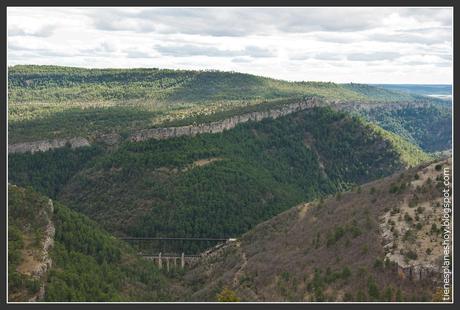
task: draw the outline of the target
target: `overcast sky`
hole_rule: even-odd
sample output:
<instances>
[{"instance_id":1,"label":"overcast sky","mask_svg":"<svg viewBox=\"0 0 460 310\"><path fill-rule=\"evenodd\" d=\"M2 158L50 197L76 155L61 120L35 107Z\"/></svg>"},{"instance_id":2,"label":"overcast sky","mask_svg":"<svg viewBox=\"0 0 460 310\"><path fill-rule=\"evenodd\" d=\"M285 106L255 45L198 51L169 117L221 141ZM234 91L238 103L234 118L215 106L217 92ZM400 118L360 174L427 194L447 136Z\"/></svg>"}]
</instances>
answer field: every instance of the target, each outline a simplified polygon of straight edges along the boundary
<instances>
[{"instance_id":1,"label":"overcast sky","mask_svg":"<svg viewBox=\"0 0 460 310\"><path fill-rule=\"evenodd\" d=\"M147 67L193 69L213 69L244 72L288 80L376 83L426 83L435 84L452 83L452 8L206 8L15 8L9 7L7 12L8 38L8 64L45 64L101 68L112 67Z\"/></svg>"}]
</instances>

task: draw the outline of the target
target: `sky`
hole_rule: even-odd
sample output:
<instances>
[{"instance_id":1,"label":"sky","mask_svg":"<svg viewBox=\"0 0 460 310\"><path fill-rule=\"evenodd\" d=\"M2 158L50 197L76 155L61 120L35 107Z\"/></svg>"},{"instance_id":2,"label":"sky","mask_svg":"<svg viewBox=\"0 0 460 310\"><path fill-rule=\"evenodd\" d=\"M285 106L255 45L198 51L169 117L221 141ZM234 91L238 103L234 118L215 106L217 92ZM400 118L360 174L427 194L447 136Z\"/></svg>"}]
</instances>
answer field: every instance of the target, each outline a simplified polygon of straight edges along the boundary
<instances>
[{"instance_id":1,"label":"sky","mask_svg":"<svg viewBox=\"0 0 460 310\"><path fill-rule=\"evenodd\" d=\"M157 68L235 71L293 81L317 81L373 83L451 84L453 79L452 46L452 8L421 8L361 7L335 8L328 7L264 8L237 8L110 7L7 7L8 45L8 65L25 64L39 64L73 66L92 68L126 68L153 67Z\"/></svg>"}]
</instances>

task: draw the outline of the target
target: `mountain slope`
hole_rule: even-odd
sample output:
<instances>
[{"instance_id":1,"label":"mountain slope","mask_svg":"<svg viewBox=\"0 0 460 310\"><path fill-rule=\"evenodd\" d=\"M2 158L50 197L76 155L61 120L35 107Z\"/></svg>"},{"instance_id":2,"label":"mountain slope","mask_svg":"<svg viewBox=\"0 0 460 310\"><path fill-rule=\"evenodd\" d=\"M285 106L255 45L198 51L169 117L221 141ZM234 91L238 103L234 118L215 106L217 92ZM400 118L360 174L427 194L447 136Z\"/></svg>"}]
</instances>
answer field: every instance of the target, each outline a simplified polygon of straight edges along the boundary
<instances>
[{"instance_id":1,"label":"mountain slope","mask_svg":"<svg viewBox=\"0 0 460 310\"><path fill-rule=\"evenodd\" d=\"M280 118L242 124L233 129L217 134L204 134L193 137L184 137L166 140L152 140L121 145L118 149L96 158L88 163L83 170L73 177L58 195L58 199L74 209L83 212L112 232L133 236L176 236L231 237L244 232L259 222L268 218L303 200L307 200L390 174L408 165L401 156L402 152L415 163L429 159L427 155L415 147L399 150L371 126L356 118L324 108L316 108Z\"/></svg>"},{"instance_id":2,"label":"mountain slope","mask_svg":"<svg viewBox=\"0 0 460 310\"><path fill-rule=\"evenodd\" d=\"M330 198L303 203L257 226L243 235L239 241L216 253L185 276L186 284L193 288L192 300L216 300L219 293L233 291L235 296L243 301L429 301L438 298L436 292L442 281L441 272L443 250L441 226L444 168L451 170L451 159L417 167L359 187L353 191L340 194Z\"/></svg>"},{"instance_id":3,"label":"mountain slope","mask_svg":"<svg viewBox=\"0 0 460 310\"><path fill-rule=\"evenodd\" d=\"M9 185L8 190L9 199L8 203L9 219L8 265L9 301L16 301L148 301L175 300L180 290L174 291L174 281L164 275L151 263L136 257L132 249L100 229L96 223L58 203L54 203L49 199L31 190Z\"/></svg>"},{"instance_id":4,"label":"mountain slope","mask_svg":"<svg viewBox=\"0 0 460 310\"><path fill-rule=\"evenodd\" d=\"M398 135L416 145L427 152L441 151L451 149L452 143L452 109L449 105L431 104L430 105L416 106L409 105L397 108L390 109L383 106L358 110L358 113L364 117L369 121L377 124L383 128Z\"/></svg>"}]
</instances>

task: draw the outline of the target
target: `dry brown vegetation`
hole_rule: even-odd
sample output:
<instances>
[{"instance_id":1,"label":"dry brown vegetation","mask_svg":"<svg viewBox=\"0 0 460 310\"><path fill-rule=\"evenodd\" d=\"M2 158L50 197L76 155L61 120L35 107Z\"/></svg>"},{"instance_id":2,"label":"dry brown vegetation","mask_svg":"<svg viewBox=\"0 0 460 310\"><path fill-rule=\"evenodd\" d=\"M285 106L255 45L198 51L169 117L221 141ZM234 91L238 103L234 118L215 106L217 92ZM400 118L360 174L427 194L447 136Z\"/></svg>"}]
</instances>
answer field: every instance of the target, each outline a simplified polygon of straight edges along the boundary
<instances>
[{"instance_id":1,"label":"dry brown vegetation","mask_svg":"<svg viewBox=\"0 0 460 310\"><path fill-rule=\"evenodd\" d=\"M450 159L428 164L397 173L389 177L360 186L351 191L297 206L257 226L245 234L238 242L231 244L219 255L208 259L186 274L185 283L193 289L192 301L215 300L224 287L231 290L243 301L431 301L437 289L439 280L436 274L424 273L422 278L405 276L403 268L432 264L442 255L438 237L429 232L433 224L440 228L437 203L441 196L439 178L443 172L438 168L452 165ZM398 223L392 231L404 229L416 230L409 240L403 236L395 238L400 243L397 248L407 252L411 250L416 254L402 263L384 247L388 242L387 224L390 219ZM396 207L400 213L407 212L413 217L412 223L403 219L397 222L399 214L393 213ZM427 248L431 248L431 253L427 254ZM413 179L417 173L418 180Z\"/></svg>"}]
</instances>

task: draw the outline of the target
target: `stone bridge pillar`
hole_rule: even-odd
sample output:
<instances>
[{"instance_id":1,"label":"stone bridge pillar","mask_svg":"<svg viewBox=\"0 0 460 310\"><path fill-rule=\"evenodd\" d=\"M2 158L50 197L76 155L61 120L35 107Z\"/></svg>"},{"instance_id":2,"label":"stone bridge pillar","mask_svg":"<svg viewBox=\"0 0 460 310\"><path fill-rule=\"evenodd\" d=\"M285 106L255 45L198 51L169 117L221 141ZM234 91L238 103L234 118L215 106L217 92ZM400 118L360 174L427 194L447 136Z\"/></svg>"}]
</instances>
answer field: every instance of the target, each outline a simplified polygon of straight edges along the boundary
<instances>
[{"instance_id":1,"label":"stone bridge pillar","mask_svg":"<svg viewBox=\"0 0 460 310\"><path fill-rule=\"evenodd\" d=\"M181 256L181 268L184 269L185 265L185 260L184 253L182 253Z\"/></svg>"},{"instance_id":2,"label":"stone bridge pillar","mask_svg":"<svg viewBox=\"0 0 460 310\"><path fill-rule=\"evenodd\" d=\"M162 269L162 262L161 253L160 251L158 258L158 268L161 269Z\"/></svg>"}]
</instances>

